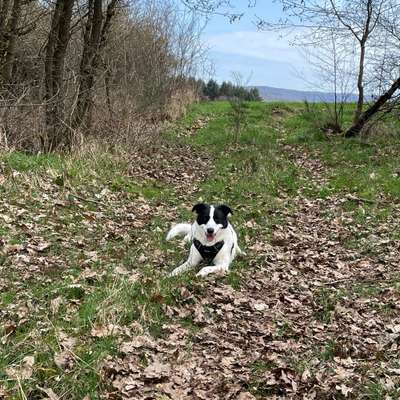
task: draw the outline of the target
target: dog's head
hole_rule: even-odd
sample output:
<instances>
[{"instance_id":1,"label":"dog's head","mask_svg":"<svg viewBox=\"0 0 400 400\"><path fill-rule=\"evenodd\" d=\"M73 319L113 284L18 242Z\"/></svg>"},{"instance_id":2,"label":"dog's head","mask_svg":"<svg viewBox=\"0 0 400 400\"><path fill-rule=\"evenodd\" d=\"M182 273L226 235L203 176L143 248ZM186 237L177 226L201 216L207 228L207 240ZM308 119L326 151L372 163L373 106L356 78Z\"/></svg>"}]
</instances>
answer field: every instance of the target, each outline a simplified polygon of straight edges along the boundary
<instances>
[{"instance_id":1,"label":"dog's head","mask_svg":"<svg viewBox=\"0 0 400 400\"><path fill-rule=\"evenodd\" d=\"M228 206L224 205L220 205L216 206L210 205L203 203L199 203L193 207L192 211L197 213L197 223L204 231L205 236L207 241L211 242L215 239L217 232L221 229L227 228L228 224L228 215L232 214L232 210Z\"/></svg>"}]
</instances>

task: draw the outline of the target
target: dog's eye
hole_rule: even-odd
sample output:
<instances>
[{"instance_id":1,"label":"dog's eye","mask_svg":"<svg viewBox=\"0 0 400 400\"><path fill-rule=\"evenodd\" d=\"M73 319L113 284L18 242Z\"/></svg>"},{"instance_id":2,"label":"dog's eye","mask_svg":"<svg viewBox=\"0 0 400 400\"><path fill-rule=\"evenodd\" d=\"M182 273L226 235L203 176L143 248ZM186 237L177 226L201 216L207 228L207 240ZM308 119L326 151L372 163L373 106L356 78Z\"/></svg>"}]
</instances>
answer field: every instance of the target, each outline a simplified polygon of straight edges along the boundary
<instances>
[{"instance_id":1,"label":"dog's eye","mask_svg":"<svg viewBox=\"0 0 400 400\"><path fill-rule=\"evenodd\" d=\"M227 223L227 221L225 217L219 216L215 216L214 219L215 223L222 226L222 227L226 227Z\"/></svg>"},{"instance_id":2,"label":"dog's eye","mask_svg":"<svg viewBox=\"0 0 400 400\"><path fill-rule=\"evenodd\" d=\"M202 215L198 216L197 221L199 225L202 225L207 223L209 219L209 216L203 216L205 215L201 216Z\"/></svg>"},{"instance_id":3,"label":"dog's eye","mask_svg":"<svg viewBox=\"0 0 400 400\"><path fill-rule=\"evenodd\" d=\"M223 224L223 219L219 217L215 217L214 220L217 224Z\"/></svg>"}]
</instances>

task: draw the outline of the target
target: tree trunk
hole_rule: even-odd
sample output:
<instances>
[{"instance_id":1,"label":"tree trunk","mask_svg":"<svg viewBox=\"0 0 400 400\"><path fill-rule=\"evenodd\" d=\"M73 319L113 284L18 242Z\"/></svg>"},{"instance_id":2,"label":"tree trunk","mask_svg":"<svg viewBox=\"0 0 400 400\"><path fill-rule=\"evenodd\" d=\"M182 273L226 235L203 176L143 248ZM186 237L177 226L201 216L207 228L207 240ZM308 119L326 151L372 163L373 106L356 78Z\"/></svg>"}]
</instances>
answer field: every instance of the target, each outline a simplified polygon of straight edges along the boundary
<instances>
[{"instance_id":1,"label":"tree trunk","mask_svg":"<svg viewBox=\"0 0 400 400\"><path fill-rule=\"evenodd\" d=\"M346 131L345 136L347 138L357 136L365 125L376 113L380 111L383 106L390 100L396 91L400 89L400 78L398 78L392 85L389 90L379 97L373 105L368 108L365 112L361 114L358 120Z\"/></svg>"},{"instance_id":2,"label":"tree trunk","mask_svg":"<svg viewBox=\"0 0 400 400\"><path fill-rule=\"evenodd\" d=\"M79 82L78 88L77 103L72 119L72 125L75 129L84 125L85 119L91 108L93 97L93 88L95 84L101 54L106 44L111 23L112 18L115 14L115 10L118 0L112 0L108 6L104 22L103 24L102 0L89 0L89 11L85 29L84 40L80 69Z\"/></svg>"},{"instance_id":3,"label":"tree trunk","mask_svg":"<svg viewBox=\"0 0 400 400\"><path fill-rule=\"evenodd\" d=\"M89 0L88 5L88 13L85 30L83 47L80 66L78 86L77 104L73 114L72 125L75 128L79 127L83 124L84 118L88 110L91 99L91 90L94 83L94 60L100 40L100 35L101 31L103 14L102 11L102 0Z\"/></svg>"},{"instance_id":4,"label":"tree trunk","mask_svg":"<svg viewBox=\"0 0 400 400\"><path fill-rule=\"evenodd\" d=\"M7 41L5 47L5 51L1 73L4 82L10 82L12 78L12 71L14 63L15 49L16 42L17 38L17 30L21 16L21 10L22 12L21 4L21 0L14 0L13 6L10 19L7 26Z\"/></svg>"},{"instance_id":5,"label":"tree trunk","mask_svg":"<svg viewBox=\"0 0 400 400\"><path fill-rule=\"evenodd\" d=\"M356 123L359 119L362 112L364 101L364 90L363 79L364 73L365 51L365 43L361 43L361 50L359 64L359 69L357 82L358 94L358 98L356 110L354 114L353 123Z\"/></svg>"},{"instance_id":6,"label":"tree trunk","mask_svg":"<svg viewBox=\"0 0 400 400\"><path fill-rule=\"evenodd\" d=\"M57 0L55 9L52 18L50 31L46 48L45 73L45 89L46 111L47 139L43 149L46 151L53 151L61 147L68 148L71 144L71 137L66 131L63 125L64 117L64 96L63 83L65 56L70 37L70 25L72 17L72 12L74 0Z\"/></svg>"},{"instance_id":7,"label":"tree trunk","mask_svg":"<svg viewBox=\"0 0 400 400\"><path fill-rule=\"evenodd\" d=\"M10 4L10 0L0 0L0 62L2 67L4 63L4 62L6 47L7 40L6 37L6 29L9 11Z\"/></svg>"}]
</instances>

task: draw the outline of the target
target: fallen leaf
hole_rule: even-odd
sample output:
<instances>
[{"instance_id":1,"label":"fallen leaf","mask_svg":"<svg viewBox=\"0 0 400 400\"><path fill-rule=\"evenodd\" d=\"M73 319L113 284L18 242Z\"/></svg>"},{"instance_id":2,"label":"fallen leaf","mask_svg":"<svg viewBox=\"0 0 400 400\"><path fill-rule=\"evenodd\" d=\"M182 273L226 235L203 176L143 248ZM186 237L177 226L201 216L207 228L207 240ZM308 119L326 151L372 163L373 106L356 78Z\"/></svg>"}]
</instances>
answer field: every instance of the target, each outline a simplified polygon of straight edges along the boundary
<instances>
[{"instance_id":1,"label":"fallen leaf","mask_svg":"<svg viewBox=\"0 0 400 400\"><path fill-rule=\"evenodd\" d=\"M62 370L63 370L67 371L72 369L74 364L74 359L70 351L69 350L65 350L63 351L55 354L54 357L54 361L57 366Z\"/></svg>"},{"instance_id":2,"label":"fallen leaf","mask_svg":"<svg viewBox=\"0 0 400 400\"><path fill-rule=\"evenodd\" d=\"M63 303L63 298L60 296L56 298L51 300L50 303L50 310L53 315L57 314L58 311L60 307Z\"/></svg>"},{"instance_id":3,"label":"fallen leaf","mask_svg":"<svg viewBox=\"0 0 400 400\"><path fill-rule=\"evenodd\" d=\"M260 312L264 311L268 309L268 305L264 303L255 303L254 306L253 306L256 311L260 311Z\"/></svg>"},{"instance_id":4,"label":"fallen leaf","mask_svg":"<svg viewBox=\"0 0 400 400\"><path fill-rule=\"evenodd\" d=\"M61 398L50 388L42 388L38 386L36 387L39 389L47 395L47 396L46 400L58 400Z\"/></svg>"},{"instance_id":5,"label":"fallen leaf","mask_svg":"<svg viewBox=\"0 0 400 400\"><path fill-rule=\"evenodd\" d=\"M7 375L15 379L18 379L23 380L31 378L31 377L33 373L33 366L35 362L35 358L32 356L27 356L22 359L21 365L19 367L14 367L6 368L5 371Z\"/></svg>"},{"instance_id":6,"label":"fallen leaf","mask_svg":"<svg viewBox=\"0 0 400 400\"><path fill-rule=\"evenodd\" d=\"M94 337L103 337L115 335L120 329L119 325L110 324L106 326L102 325L95 325L92 329L90 334Z\"/></svg>"},{"instance_id":7,"label":"fallen leaf","mask_svg":"<svg viewBox=\"0 0 400 400\"><path fill-rule=\"evenodd\" d=\"M138 259L138 262L143 263L147 260L147 257L143 254L141 254Z\"/></svg>"},{"instance_id":8,"label":"fallen leaf","mask_svg":"<svg viewBox=\"0 0 400 400\"><path fill-rule=\"evenodd\" d=\"M352 389L343 384L339 385L337 385L336 388L338 390L346 397L348 397L348 394L352 392Z\"/></svg>"},{"instance_id":9,"label":"fallen leaf","mask_svg":"<svg viewBox=\"0 0 400 400\"><path fill-rule=\"evenodd\" d=\"M252 393L246 392L242 392L238 395L237 400L254 400L257 398L251 394Z\"/></svg>"},{"instance_id":10,"label":"fallen leaf","mask_svg":"<svg viewBox=\"0 0 400 400\"><path fill-rule=\"evenodd\" d=\"M157 359L154 362L145 368L144 372L144 376L148 379L160 379L169 376L171 369L169 364L164 364L160 363Z\"/></svg>"}]
</instances>

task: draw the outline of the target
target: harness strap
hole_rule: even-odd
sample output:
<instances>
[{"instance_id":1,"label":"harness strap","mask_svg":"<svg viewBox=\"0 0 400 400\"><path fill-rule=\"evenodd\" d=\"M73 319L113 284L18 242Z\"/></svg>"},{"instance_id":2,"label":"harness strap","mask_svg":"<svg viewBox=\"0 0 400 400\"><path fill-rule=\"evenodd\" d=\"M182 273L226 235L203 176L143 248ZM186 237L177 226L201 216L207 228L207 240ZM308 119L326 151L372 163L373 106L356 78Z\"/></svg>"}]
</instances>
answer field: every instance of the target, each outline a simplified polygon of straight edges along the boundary
<instances>
[{"instance_id":1,"label":"harness strap","mask_svg":"<svg viewBox=\"0 0 400 400\"><path fill-rule=\"evenodd\" d=\"M208 246L201 244L200 240L194 239L193 242L194 245L199 252L202 258L207 261L209 262L213 260L222 248L224 244L224 240L216 243L212 246Z\"/></svg>"}]
</instances>

